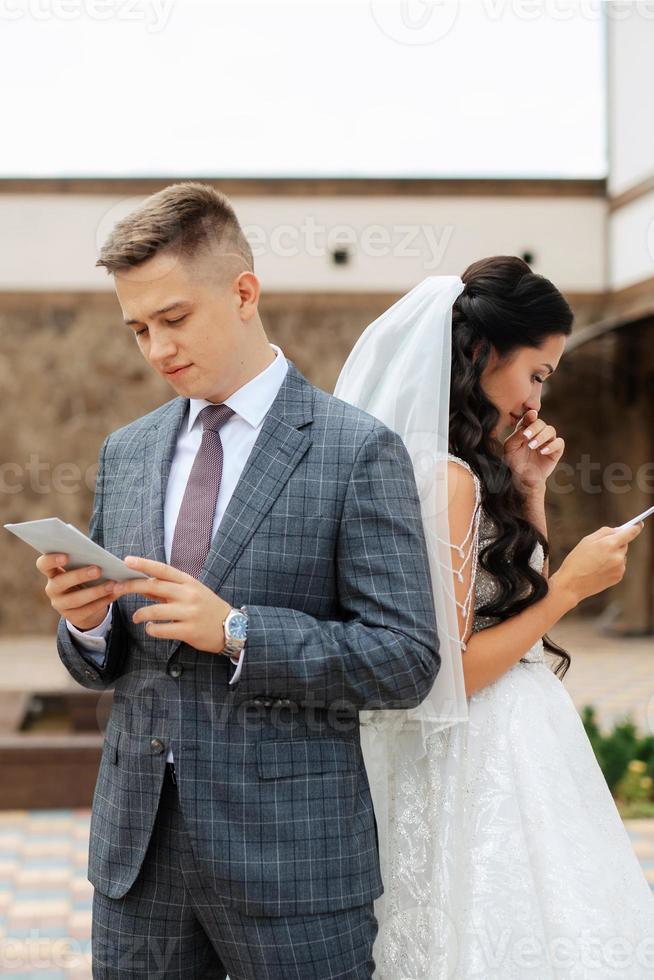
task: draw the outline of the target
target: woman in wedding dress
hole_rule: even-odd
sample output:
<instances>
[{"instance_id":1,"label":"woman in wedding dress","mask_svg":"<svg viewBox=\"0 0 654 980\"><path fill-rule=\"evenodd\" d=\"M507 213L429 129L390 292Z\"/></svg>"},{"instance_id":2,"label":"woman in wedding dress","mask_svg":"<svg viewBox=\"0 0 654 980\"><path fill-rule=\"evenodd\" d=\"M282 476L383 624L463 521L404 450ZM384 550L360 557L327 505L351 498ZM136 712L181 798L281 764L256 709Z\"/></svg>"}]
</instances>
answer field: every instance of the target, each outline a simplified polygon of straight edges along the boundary
<instances>
[{"instance_id":1,"label":"woman in wedding dress","mask_svg":"<svg viewBox=\"0 0 654 980\"><path fill-rule=\"evenodd\" d=\"M565 441L540 415L542 388L561 360L574 315L559 290L515 256L497 256L472 264L461 277L431 277L435 295L439 280L451 285L445 347L451 369L447 434L447 517L451 565L440 556L437 574L453 581L459 656L446 700L456 701L456 672L463 679L466 715L434 727L420 759L408 760L402 739L410 726L399 727L389 712L370 712L370 730L389 735L365 756L381 835L385 892L376 909L380 928L374 951L379 980L637 980L654 977L654 900L577 712L561 681L571 657L547 637L547 630L584 598L614 586L624 575L628 545L642 530L643 524L615 533L607 526L582 539L553 574L549 569L545 503L546 482L564 453ZM378 393L366 400L363 388L354 386L349 368L372 364L365 342L342 375L335 393L361 405L391 424L403 417L396 403L392 413ZM378 343L388 322L396 336L383 355L393 359L395 373L418 368L420 357L409 357L397 339L409 330L413 308L406 304L373 335ZM422 290L423 331L436 330L438 301L426 306ZM416 418L397 427L410 449ZM437 604L442 653L447 639ZM396 373L387 391L403 387ZM428 545L437 549L426 518ZM380 392L379 376L369 390Z\"/></svg>"}]
</instances>

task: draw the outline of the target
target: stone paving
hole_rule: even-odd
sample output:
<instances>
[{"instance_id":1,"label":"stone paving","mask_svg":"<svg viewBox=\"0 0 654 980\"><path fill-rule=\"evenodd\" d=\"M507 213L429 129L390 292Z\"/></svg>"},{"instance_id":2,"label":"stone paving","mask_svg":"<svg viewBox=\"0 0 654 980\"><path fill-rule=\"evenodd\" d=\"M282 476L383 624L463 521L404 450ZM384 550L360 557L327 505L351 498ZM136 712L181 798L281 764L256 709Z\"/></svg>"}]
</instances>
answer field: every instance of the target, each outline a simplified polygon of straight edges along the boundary
<instances>
[{"instance_id":1,"label":"stone paving","mask_svg":"<svg viewBox=\"0 0 654 980\"><path fill-rule=\"evenodd\" d=\"M91 980L90 938L93 888L86 878L90 813L88 809L61 810L0 811L0 976L21 980Z\"/></svg>"},{"instance_id":2,"label":"stone paving","mask_svg":"<svg viewBox=\"0 0 654 980\"><path fill-rule=\"evenodd\" d=\"M597 719L601 728L608 728L630 713L642 735L654 732L654 637L615 637L599 633L589 621L570 617L560 622L547 634L557 643L568 651L573 661L564 679L564 684L579 710L589 703L595 706Z\"/></svg>"},{"instance_id":3,"label":"stone paving","mask_svg":"<svg viewBox=\"0 0 654 980\"><path fill-rule=\"evenodd\" d=\"M90 811L86 809L0 811L0 976L22 980L91 980L90 939L93 889L86 877ZM589 622L570 619L559 624L549 635L570 652L573 662L564 682L578 709L589 703L595 704L600 727L608 726L630 712L642 731L650 731L654 723L654 642L651 637L622 639L599 635ZM654 820L628 820L625 824L648 880L654 891Z\"/></svg>"}]
</instances>

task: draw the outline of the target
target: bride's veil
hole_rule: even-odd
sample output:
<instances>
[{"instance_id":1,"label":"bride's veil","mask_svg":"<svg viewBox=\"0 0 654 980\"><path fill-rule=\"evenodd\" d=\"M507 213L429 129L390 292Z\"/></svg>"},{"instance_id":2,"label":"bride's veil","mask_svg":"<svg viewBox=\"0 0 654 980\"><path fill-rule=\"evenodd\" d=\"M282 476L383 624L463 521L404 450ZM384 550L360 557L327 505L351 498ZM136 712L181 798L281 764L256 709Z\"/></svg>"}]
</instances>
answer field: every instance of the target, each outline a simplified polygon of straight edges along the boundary
<instances>
[{"instance_id":1,"label":"bride's veil","mask_svg":"<svg viewBox=\"0 0 654 980\"><path fill-rule=\"evenodd\" d=\"M465 286L457 276L433 276L425 279L368 326L355 344L337 380L334 395L372 414L402 437L413 463L427 545L441 661L436 680L427 698L416 708L362 711L360 715L362 748L378 826L380 864L386 892L374 904L379 926L378 945L393 943L392 935L401 933L406 944L422 941L418 933L426 924L433 926L431 874L439 874L420 847L426 842L407 838L406 828L412 825L411 807L417 802L395 792L398 774L413 766L419 781L430 737L468 718L452 570L448 514L447 467L451 361L452 305ZM404 874L402 887L389 888L399 862L411 862L409 886Z\"/></svg>"}]
</instances>

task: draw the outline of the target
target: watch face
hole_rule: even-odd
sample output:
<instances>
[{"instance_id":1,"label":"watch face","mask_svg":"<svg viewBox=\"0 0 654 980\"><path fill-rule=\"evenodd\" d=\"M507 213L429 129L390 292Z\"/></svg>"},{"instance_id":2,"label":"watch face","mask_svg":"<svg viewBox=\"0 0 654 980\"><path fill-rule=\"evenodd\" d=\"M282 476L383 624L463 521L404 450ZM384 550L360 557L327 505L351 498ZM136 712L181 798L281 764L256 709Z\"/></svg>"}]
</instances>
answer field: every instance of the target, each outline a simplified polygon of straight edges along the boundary
<instances>
[{"instance_id":1,"label":"watch face","mask_svg":"<svg viewBox=\"0 0 654 980\"><path fill-rule=\"evenodd\" d=\"M240 612L237 613L232 615L228 623L228 628L230 637L240 640L245 640L247 635L247 630L248 620L247 616Z\"/></svg>"}]
</instances>

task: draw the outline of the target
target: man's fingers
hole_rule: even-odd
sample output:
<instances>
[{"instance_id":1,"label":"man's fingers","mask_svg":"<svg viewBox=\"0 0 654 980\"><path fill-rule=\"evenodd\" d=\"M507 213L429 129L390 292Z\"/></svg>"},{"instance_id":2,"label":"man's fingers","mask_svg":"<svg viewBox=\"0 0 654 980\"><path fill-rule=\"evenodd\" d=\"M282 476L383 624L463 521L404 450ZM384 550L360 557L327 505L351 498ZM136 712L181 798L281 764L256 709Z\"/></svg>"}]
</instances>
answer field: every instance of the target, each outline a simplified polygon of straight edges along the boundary
<instances>
[{"instance_id":1,"label":"man's fingers","mask_svg":"<svg viewBox=\"0 0 654 980\"><path fill-rule=\"evenodd\" d=\"M133 622L164 621L179 621L184 613L184 607L176 603L163 603L142 607L135 612L132 617Z\"/></svg>"},{"instance_id":2,"label":"man's fingers","mask_svg":"<svg viewBox=\"0 0 654 980\"><path fill-rule=\"evenodd\" d=\"M89 582L100 577L102 573L97 566L85 566L85 567L65 572L60 572L53 575L49 576L51 580L48 584L47 589L52 593L61 594L79 585L84 582Z\"/></svg>"},{"instance_id":3,"label":"man's fingers","mask_svg":"<svg viewBox=\"0 0 654 980\"><path fill-rule=\"evenodd\" d=\"M36 562L37 569L43 574L50 578L61 573L60 566L64 565L68 559L68 556L63 554L45 554L39 556Z\"/></svg>"},{"instance_id":4,"label":"man's fingers","mask_svg":"<svg viewBox=\"0 0 654 980\"><path fill-rule=\"evenodd\" d=\"M145 580L141 579L127 580L116 584L114 590L114 596L120 596L128 594L138 594L142 595L168 599L172 599L179 596L179 584L153 578Z\"/></svg>"},{"instance_id":5,"label":"man's fingers","mask_svg":"<svg viewBox=\"0 0 654 980\"><path fill-rule=\"evenodd\" d=\"M65 603L65 609L70 610L77 609L103 599L107 605L113 601L112 591L114 582L100 584L92 588L75 590L63 596ZM59 604L64 605L61 601Z\"/></svg>"},{"instance_id":6,"label":"man's fingers","mask_svg":"<svg viewBox=\"0 0 654 980\"><path fill-rule=\"evenodd\" d=\"M181 583L189 581L194 581L193 577L182 571L172 566L165 563L134 556L125 556L124 560L127 565L137 571L161 580L172 582Z\"/></svg>"}]
</instances>

